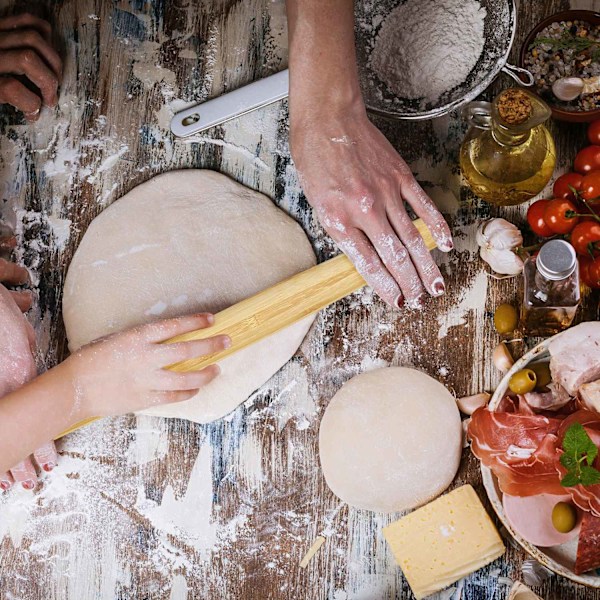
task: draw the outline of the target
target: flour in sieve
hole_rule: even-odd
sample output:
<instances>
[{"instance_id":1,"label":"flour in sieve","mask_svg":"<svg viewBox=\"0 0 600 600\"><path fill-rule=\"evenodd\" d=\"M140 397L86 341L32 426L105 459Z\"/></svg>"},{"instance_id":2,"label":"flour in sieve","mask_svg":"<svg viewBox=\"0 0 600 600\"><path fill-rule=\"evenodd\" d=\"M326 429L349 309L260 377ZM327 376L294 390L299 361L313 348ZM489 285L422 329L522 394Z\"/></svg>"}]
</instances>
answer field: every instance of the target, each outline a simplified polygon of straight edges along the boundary
<instances>
[{"instance_id":1,"label":"flour in sieve","mask_svg":"<svg viewBox=\"0 0 600 600\"><path fill-rule=\"evenodd\" d=\"M484 47L484 23L486 11L477 0L407 0L392 11L382 25L374 46L370 60L371 68L396 96L409 99L423 99L433 103L444 93L464 82L475 65Z\"/></svg>"}]
</instances>

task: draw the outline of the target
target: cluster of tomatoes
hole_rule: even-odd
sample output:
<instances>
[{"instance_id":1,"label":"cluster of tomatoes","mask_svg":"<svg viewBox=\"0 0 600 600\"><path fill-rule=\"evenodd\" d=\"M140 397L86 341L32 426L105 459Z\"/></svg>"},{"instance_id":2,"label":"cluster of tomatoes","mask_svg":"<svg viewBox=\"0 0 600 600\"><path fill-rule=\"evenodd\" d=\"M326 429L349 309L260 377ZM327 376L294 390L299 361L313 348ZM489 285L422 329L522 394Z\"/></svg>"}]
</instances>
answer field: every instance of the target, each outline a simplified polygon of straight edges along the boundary
<instances>
[{"instance_id":1,"label":"cluster of tomatoes","mask_svg":"<svg viewBox=\"0 0 600 600\"><path fill-rule=\"evenodd\" d=\"M580 276L583 282L593 288L600 288L600 119L590 124L588 131L588 139L592 145L583 148L576 156L573 171L560 176L555 182L553 188L554 199L536 201L528 209L527 220L532 231L539 236L545 238L560 235L567 237L579 255Z\"/></svg>"}]
</instances>

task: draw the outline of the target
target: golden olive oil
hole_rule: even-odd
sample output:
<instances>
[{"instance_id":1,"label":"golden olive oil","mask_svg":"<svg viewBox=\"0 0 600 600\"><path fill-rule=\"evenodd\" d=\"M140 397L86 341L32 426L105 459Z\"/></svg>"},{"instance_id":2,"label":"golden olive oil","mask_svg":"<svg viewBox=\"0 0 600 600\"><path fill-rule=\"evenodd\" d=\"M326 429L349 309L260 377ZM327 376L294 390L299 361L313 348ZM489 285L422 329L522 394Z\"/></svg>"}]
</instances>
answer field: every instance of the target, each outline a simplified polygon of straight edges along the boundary
<instances>
[{"instance_id":1,"label":"golden olive oil","mask_svg":"<svg viewBox=\"0 0 600 600\"><path fill-rule=\"evenodd\" d=\"M520 111L513 119L502 103L503 95L513 89L501 93L492 104L481 102L471 103L465 111L472 125L460 149L460 164L463 175L472 191L482 199L493 204L504 206L520 204L537 195L546 185L552 176L556 161L554 142L550 133L542 123L549 117L550 112L545 103L525 90L515 90L515 95L520 101L518 107Z\"/></svg>"}]
</instances>

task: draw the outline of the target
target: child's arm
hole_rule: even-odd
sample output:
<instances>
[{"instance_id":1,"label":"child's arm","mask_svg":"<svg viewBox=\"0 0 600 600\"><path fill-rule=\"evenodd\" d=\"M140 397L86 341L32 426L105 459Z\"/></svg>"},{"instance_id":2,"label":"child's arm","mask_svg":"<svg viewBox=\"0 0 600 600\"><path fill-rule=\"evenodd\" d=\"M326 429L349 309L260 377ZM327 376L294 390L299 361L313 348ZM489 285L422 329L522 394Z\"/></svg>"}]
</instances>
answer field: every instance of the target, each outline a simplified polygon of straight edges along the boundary
<instances>
[{"instance_id":1,"label":"child's arm","mask_svg":"<svg viewBox=\"0 0 600 600\"><path fill-rule=\"evenodd\" d=\"M0 399L0 473L8 469L48 440L54 438L74 423L92 416L118 415L143 409L155 405L186 400L192 397L220 372L217 365L212 365L201 371L182 373L167 371L162 367L176 362L220 351L230 345L228 336L219 336L204 340L165 345L160 342L179 334L210 326L213 319L212 315L202 314L163 321L140 327L96 341L78 351L61 364Z\"/></svg>"}]
</instances>

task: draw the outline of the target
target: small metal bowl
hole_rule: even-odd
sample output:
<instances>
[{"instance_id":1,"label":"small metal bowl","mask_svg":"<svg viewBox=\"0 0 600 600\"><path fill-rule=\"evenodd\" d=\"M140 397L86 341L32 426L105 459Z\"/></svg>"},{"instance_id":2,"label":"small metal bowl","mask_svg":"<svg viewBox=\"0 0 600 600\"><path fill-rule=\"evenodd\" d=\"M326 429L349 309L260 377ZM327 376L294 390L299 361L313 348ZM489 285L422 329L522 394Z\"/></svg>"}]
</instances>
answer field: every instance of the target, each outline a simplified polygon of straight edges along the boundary
<instances>
[{"instance_id":1,"label":"small metal bowl","mask_svg":"<svg viewBox=\"0 0 600 600\"><path fill-rule=\"evenodd\" d=\"M516 542L532 557L544 566L557 574L583 585L594 588L600 588L600 576L589 574L578 575L571 569L575 562L577 540L558 546L550 548L540 548L528 542L514 530L505 515L502 500L502 494L496 478L490 469L481 464L482 477L484 486L491 504L499 519ZM491 399L489 405L489 410L496 410L508 389L509 378L515 373L533 363L549 359L548 346L561 333L544 341L535 347L516 362L503 378Z\"/></svg>"},{"instance_id":2,"label":"small metal bowl","mask_svg":"<svg viewBox=\"0 0 600 600\"><path fill-rule=\"evenodd\" d=\"M525 69L525 59L529 53L529 47L533 42L538 33L548 26L555 22L579 20L595 25L600 25L600 13L584 10L568 10L559 12L544 19L534 28L530 32L522 45L520 53L520 66ZM600 118L600 108L588 111L570 111L553 104L551 99L547 98L542 98L547 102L551 109L554 118L558 120L569 122L590 122ZM535 92L535 86L531 90Z\"/></svg>"},{"instance_id":3,"label":"small metal bowl","mask_svg":"<svg viewBox=\"0 0 600 600\"><path fill-rule=\"evenodd\" d=\"M382 23L388 13L404 0L381 0L377 2L356 2L356 21L357 59L362 91L368 109L371 113L390 118L408 120L424 120L441 116L462 106L475 98L488 87L500 71L504 71L523 85L527 85L517 75L522 69L506 64L516 30L516 9L514 0L481 0L481 4L486 10L487 15L484 24L485 45L479 60L464 83L445 93L436 102L421 106L420 101L396 97L370 68L370 55ZM533 84L532 75L525 70L525 74Z\"/></svg>"}]
</instances>

